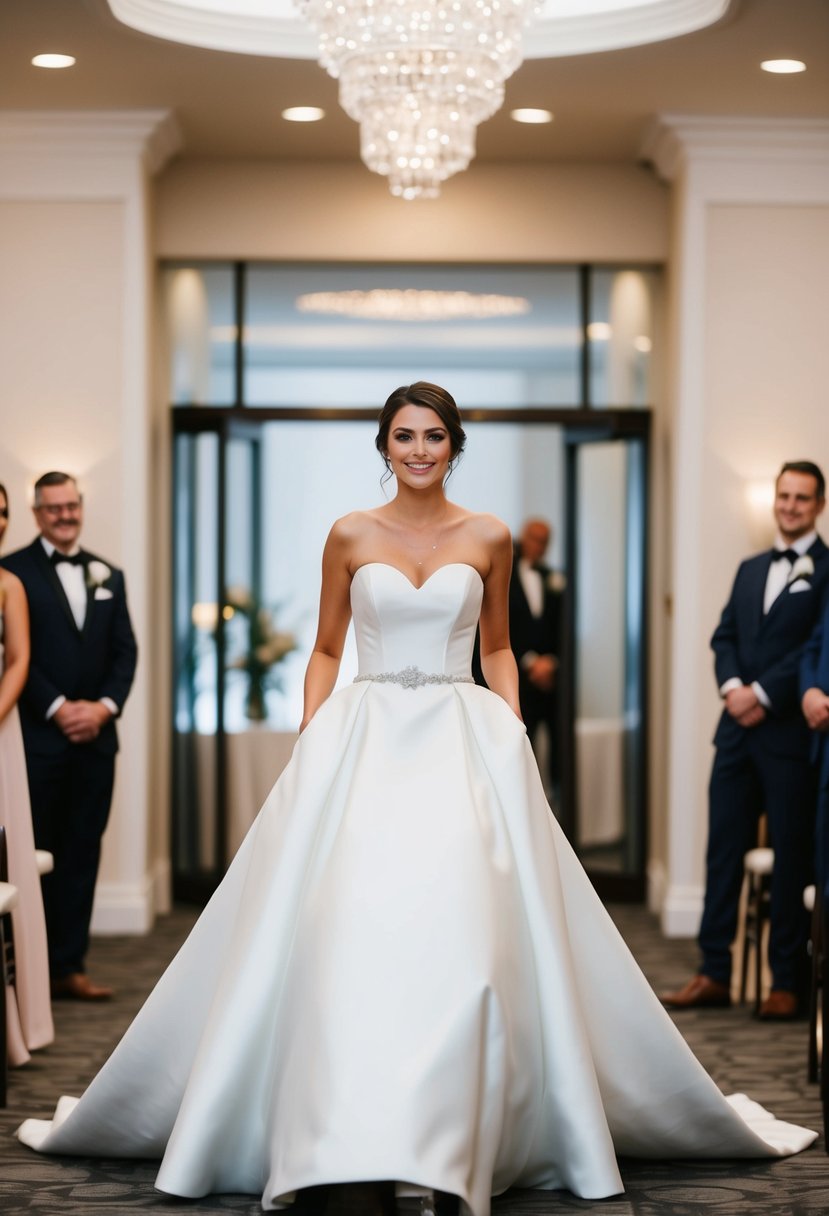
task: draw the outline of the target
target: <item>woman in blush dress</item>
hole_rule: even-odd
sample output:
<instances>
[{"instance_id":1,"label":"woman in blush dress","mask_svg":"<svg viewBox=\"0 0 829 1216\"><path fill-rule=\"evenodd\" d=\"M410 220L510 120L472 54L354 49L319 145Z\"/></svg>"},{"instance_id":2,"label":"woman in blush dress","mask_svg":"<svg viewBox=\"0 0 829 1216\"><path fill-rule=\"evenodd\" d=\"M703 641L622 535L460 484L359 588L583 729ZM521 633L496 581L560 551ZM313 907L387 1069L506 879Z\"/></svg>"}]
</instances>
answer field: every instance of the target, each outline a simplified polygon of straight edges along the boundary
<instances>
[{"instance_id":1,"label":"woman in blush dress","mask_svg":"<svg viewBox=\"0 0 829 1216\"><path fill-rule=\"evenodd\" d=\"M9 879L20 891L18 907L12 913L16 971L15 987L6 989L8 1012L8 1059L15 1066L29 1061L31 1051L51 1043L54 1036L50 1000L47 944L40 880L37 868L23 741L16 705L26 680L29 661L28 608L24 588L16 576L0 567L0 823L6 827ZM0 484L0 543L8 527L9 510L7 490Z\"/></svg>"},{"instance_id":2,"label":"woman in blush dress","mask_svg":"<svg viewBox=\"0 0 829 1216\"><path fill-rule=\"evenodd\" d=\"M726 1099L694 1057L633 961L551 813L518 708L517 669L509 644L507 603L512 551L509 529L494 517L465 510L447 499L444 484L466 440L456 405L445 389L423 382L395 390L380 415L377 446L397 485L396 496L379 509L352 513L335 523L325 546L318 636L307 670L302 731L294 753L213 898L121 1043L79 1101L63 1099L51 1121L27 1120L17 1134L39 1152L164 1158L155 1184L164 1192L189 1197L227 1191L260 1193L265 1210L286 1207L302 1189L333 1183L333 1206L345 1206L339 1186L373 1186L354 1211L389 1210L393 1203L434 1215L445 1195L467 1216L488 1216L491 1196L513 1186L569 1190L580 1197L605 1197L623 1190L615 1154L651 1157L773 1157L798 1152L817 1134L776 1120L752 1102ZM359 671L352 685L334 692L349 619L355 626ZM471 681L471 659L478 623L487 690Z\"/></svg>"}]
</instances>

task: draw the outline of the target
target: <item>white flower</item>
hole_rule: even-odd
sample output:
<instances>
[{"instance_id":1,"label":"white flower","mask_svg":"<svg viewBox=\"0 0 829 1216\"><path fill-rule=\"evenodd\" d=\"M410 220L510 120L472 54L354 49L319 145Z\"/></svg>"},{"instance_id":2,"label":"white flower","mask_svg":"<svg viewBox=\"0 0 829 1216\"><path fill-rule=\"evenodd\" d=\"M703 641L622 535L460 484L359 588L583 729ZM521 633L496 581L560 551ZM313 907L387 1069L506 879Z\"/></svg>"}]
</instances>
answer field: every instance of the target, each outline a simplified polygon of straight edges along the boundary
<instances>
[{"instance_id":1,"label":"white flower","mask_svg":"<svg viewBox=\"0 0 829 1216\"><path fill-rule=\"evenodd\" d=\"M93 560L87 564L87 578L89 585L96 587L100 587L112 576L112 570L103 562L97 560Z\"/></svg>"},{"instance_id":2,"label":"white flower","mask_svg":"<svg viewBox=\"0 0 829 1216\"><path fill-rule=\"evenodd\" d=\"M797 558L788 576L787 582L791 583L800 578L809 577L814 574L814 564L812 559L807 553Z\"/></svg>"}]
</instances>

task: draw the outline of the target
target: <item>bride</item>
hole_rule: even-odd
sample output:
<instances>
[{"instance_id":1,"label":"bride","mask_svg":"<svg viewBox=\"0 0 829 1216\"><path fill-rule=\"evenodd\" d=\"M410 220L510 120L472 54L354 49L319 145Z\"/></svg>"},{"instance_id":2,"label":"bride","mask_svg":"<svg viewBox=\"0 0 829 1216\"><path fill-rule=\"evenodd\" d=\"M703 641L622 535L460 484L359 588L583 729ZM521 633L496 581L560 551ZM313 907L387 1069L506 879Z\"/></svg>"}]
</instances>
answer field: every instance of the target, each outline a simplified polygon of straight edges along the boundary
<instances>
[{"instance_id":1,"label":"bride","mask_svg":"<svg viewBox=\"0 0 829 1216\"><path fill-rule=\"evenodd\" d=\"M506 525L448 502L443 487L466 439L455 403L444 389L421 382L394 391L380 415L377 446L398 488L389 504L338 520L325 546L318 638L307 671L302 733L291 758L215 895L127 1034L79 1102L62 1098L52 1122L27 1120L20 1139L46 1153L163 1158L156 1186L180 1197L222 1192L259 1192L265 1210L291 1204L298 1190L316 1185L391 1182L424 1212L433 1211L433 1191L458 1196L466 1216L488 1216L491 1195L510 1187L563 1188L592 1199L623 1190L615 1157L776 1157L805 1149L817 1133L782 1123L744 1097L725 1099L684 1043L632 959L551 815L518 709L516 666L508 645L507 596L512 547ZM360 672L351 686L332 695L348 623L353 614ZM477 624L488 691L471 682L470 662Z\"/></svg>"}]
</instances>

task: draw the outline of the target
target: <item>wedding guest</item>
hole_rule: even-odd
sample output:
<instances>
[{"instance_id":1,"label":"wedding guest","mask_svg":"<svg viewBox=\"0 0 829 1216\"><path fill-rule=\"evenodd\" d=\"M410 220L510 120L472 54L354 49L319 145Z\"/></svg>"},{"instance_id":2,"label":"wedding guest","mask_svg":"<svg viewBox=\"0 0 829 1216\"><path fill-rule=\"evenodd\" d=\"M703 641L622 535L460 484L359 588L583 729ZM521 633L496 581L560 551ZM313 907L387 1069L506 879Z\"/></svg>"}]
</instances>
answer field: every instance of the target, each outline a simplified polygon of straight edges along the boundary
<instances>
[{"instance_id":1,"label":"wedding guest","mask_svg":"<svg viewBox=\"0 0 829 1216\"><path fill-rule=\"evenodd\" d=\"M19 890L19 903L12 913L13 934L16 947L16 984L6 988L7 1014L7 1048L9 1061L13 1066L27 1062L31 1051L49 1044L54 1036L49 993L49 977L46 934L40 880L36 862L24 749L17 707L17 702L27 678L29 663L29 626L26 596L19 578L0 568L0 822L6 829L9 879ZM0 484L0 543L8 527L9 505L6 488Z\"/></svg>"},{"instance_id":2,"label":"wedding guest","mask_svg":"<svg viewBox=\"0 0 829 1216\"><path fill-rule=\"evenodd\" d=\"M544 560L553 536L551 525L542 518L529 518L524 522L517 542L509 590L510 644L518 664L520 708L530 740L537 751L540 727L546 727L548 737L546 785L549 793L557 788L559 777L560 700L558 692L562 643L564 577L550 568Z\"/></svg>"},{"instance_id":3,"label":"wedding guest","mask_svg":"<svg viewBox=\"0 0 829 1216\"><path fill-rule=\"evenodd\" d=\"M26 752L36 843L54 854L55 870L43 882L53 996L92 1001L110 998L112 989L92 982L84 971L102 835L110 812L117 741L115 720L120 714L134 678L137 650L128 611L123 573L78 546L83 520L83 503L75 478L63 472L49 472L36 481L33 511L40 534L30 545L9 556L4 564L21 579L28 597L31 620L31 664L20 708Z\"/></svg>"},{"instance_id":4,"label":"wedding guest","mask_svg":"<svg viewBox=\"0 0 829 1216\"><path fill-rule=\"evenodd\" d=\"M702 957L700 971L684 987L661 998L670 1008L721 1007L730 1004L731 945L735 935L745 852L756 844L758 817L765 811L774 858L771 888L769 962L772 974L771 991L760 1007L761 1020L782 1020L796 1016L803 979L808 921L802 905L802 889L811 881L815 791L815 776L809 761L810 734L801 713L798 671L804 648L818 618L821 602L829 583L829 551L816 532L816 522L825 505L825 481L819 466L807 461L785 463L776 482L774 513L778 530L774 548L744 561L737 572L731 595L712 638L717 682L724 708L714 740L716 750L710 782L706 887L699 941Z\"/></svg>"}]
</instances>

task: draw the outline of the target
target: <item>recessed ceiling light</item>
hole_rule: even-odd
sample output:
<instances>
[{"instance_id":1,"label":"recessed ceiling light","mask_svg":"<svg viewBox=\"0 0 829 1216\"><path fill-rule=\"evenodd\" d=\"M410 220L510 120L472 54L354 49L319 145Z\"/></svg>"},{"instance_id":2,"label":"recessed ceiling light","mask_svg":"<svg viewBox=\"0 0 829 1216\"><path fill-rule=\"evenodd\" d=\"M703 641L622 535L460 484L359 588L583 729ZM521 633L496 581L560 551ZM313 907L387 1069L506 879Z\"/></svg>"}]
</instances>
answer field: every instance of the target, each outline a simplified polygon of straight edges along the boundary
<instances>
[{"instance_id":1,"label":"recessed ceiling light","mask_svg":"<svg viewBox=\"0 0 829 1216\"><path fill-rule=\"evenodd\" d=\"M521 108L511 111L510 116L514 121L527 124L544 124L551 123L554 118L553 113L546 109L526 108Z\"/></svg>"},{"instance_id":2,"label":"recessed ceiling light","mask_svg":"<svg viewBox=\"0 0 829 1216\"><path fill-rule=\"evenodd\" d=\"M33 57L31 61L32 65L43 68L56 69L71 67L76 63L75 57L67 54L51 53L43 53Z\"/></svg>"},{"instance_id":3,"label":"recessed ceiling light","mask_svg":"<svg viewBox=\"0 0 829 1216\"><path fill-rule=\"evenodd\" d=\"M325 115L325 111L321 108L309 106L297 106L287 108L282 111L282 117L288 121L297 122L313 122L321 120Z\"/></svg>"},{"instance_id":4,"label":"recessed ceiling light","mask_svg":"<svg viewBox=\"0 0 829 1216\"><path fill-rule=\"evenodd\" d=\"M767 72L777 74L793 74L802 72L806 70L806 65L803 61L792 59L774 59L761 62L760 67Z\"/></svg>"}]
</instances>

